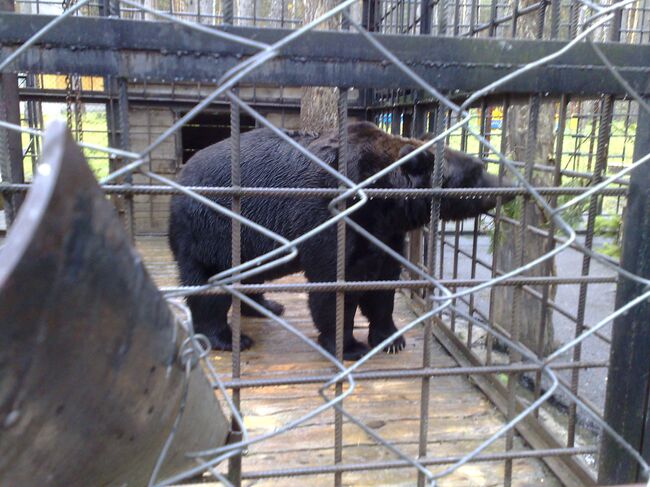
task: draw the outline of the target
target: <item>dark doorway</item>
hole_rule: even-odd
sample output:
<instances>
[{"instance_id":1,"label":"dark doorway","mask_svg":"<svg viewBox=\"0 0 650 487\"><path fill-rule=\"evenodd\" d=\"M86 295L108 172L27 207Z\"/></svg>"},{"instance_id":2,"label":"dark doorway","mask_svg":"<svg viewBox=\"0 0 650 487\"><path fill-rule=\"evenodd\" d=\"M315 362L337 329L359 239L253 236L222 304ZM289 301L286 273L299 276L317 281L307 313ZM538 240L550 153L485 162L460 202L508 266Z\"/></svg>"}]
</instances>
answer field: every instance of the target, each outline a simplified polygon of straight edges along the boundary
<instances>
[{"instance_id":1,"label":"dark doorway","mask_svg":"<svg viewBox=\"0 0 650 487\"><path fill-rule=\"evenodd\" d=\"M230 112L222 113L202 113L198 115L181 129L182 145L182 163L184 164L198 151L210 145L230 137ZM240 129L241 133L251 130L255 128L255 122L253 118L242 113L240 116Z\"/></svg>"}]
</instances>

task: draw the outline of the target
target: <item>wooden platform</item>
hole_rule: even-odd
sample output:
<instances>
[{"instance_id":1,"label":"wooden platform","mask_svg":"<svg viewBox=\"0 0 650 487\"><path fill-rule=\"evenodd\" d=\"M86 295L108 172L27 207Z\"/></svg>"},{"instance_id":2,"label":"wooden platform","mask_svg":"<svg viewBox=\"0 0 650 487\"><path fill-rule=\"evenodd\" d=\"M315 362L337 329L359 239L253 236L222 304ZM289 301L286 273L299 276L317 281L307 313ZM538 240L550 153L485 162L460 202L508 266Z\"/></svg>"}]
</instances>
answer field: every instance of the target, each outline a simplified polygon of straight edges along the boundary
<instances>
[{"instance_id":1,"label":"wooden platform","mask_svg":"<svg viewBox=\"0 0 650 487\"><path fill-rule=\"evenodd\" d=\"M469 451L503 425L503 417L464 376L433 378L431 385L428 453L430 457L459 456ZM417 453L421 381L411 380L359 381L353 395L345 401L345 409L410 456ZM326 361L291 334L269 321L260 319L245 319L242 329L256 341L254 347L242 354L242 378L281 377L332 373L333 369ZM327 412L284 434L252 446L243 460L243 474L279 469L331 465L334 457L333 411ZM250 435L254 436L274 430L321 404L317 383L309 385L242 389L242 409ZM343 463L364 463L397 458L354 425L344 424ZM139 238L137 245L155 281L162 286L176 284L176 271L165 238ZM468 464L439 482L443 486L503 486L504 461ZM407 348L398 355L381 354L368 362L362 370L412 369L422 366L422 329L418 328L406 334ZM344 473L343 485L415 485L416 475L413 467ZM526 459L513 461L513 486L561 485L539 459ZM270 296L286 305L285 317L310 338L317 337L309 316L305 294L278 294ZM244 481L244 485L308 486L333 485L333 474ZM213 353L211 359L226 381L230 378L231 357L230 353ZM396 322L399 328L415 318L400 296L396 306ZM434 346L434 367L452 367L456 365L437 342ZM360 314L356 321L356 338L366 341L367 323ZM485 452L504 452L504 440L499 440ZM291 276L284 281L299 282L302 276ZM445 467L431 467L435 473ZM517 440L517 448L526 448Z\"/></svg>"}]
</instances>

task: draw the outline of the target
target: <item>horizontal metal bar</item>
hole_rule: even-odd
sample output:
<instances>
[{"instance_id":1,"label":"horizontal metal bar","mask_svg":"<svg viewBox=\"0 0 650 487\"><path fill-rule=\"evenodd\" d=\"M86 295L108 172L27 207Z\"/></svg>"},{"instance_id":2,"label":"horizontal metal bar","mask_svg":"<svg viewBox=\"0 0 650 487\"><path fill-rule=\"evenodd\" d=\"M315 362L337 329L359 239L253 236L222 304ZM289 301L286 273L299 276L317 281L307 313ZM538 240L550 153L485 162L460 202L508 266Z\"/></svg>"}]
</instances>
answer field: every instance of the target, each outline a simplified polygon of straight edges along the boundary
<instances>
[{"instance_id":1,"label":"horizontal metal bar","mask_svg":"<svg viewBox=\"0 0 650 487\"><path fill-rule=\"evenodd\" d=\"M242 473L242 479L248 480L281 477L291 477L327 474L339 472L368 471L373 470L394 469L412 467L411 463L404 460L391 460L369 463L357 463L337 464L321 466L291 468L263 471L250 471ZM597 447L576 447L572 448L560 448L511 451L500 453L496 453L477 455L469 463L500 461L507 459L539 458L584 455L597 453ZM419 463L426 466L445 465L457 462L462 456L452 456L448 457L428 458L417 459Z\"/></svg>"},{"instance_id":2,"label":"horizontal metal bar","mask_svg":"<svg viewBox=\"0 0 650 487\"><path fill-rule=\"evenodd\" d=\"M26 72L67 73L116 76L142 80L216 82L225 72L256 52L253 48L173 24L106 18L77 17L66 19L66 26L49 31L29 50L17 59L12 69ZM416 36L377 35L377 39L425 80L443 92L475 91L525 65L561 49L568 42ZM361 88L417 88L415 82L400 69L390 64L355 33L315 31L306 33L299 41L285 46L278 57L268 61L247 76L246 82L291 86L353 86ZM579 44L555 60L500 86L495 92L529 93L536 92L598 95L604 93L625 96L626 90L611 76L591 47L586 44ZM603 43L600 47L607 57L616 60L619 73L641 94L650 94L650 46ZM2 13L0 17L0 39L2 57L7 56L53 18L49 16ZM221 27L224 31L264 43L273 43L289 35L292 30L243 27Z\"/></svg>"},{"instance_id":3,"label":"horizontal metal bar","mask_svg":"<svg viewBox=\"0 0 650 487\"><path fill-rule=\"evenodd\" d=\"M186 93L160 92L155 91L149 92L145 89L140 90L130 89L128 99L130 105L147 106L158 106L162 105L169 108L190 108L198 103L197 96ZM283 110L289 113L300 111L300 100L291 98L268 97L257 97L253 100L246 100L252 107L264 113L265 110ZM59 102L64 104L67 95L65 90L59 90L35 88L20 88L19 93L21 101ZM82 91L79 98L82 103L106 103L116 98L105 91ZM354 116L364 116L366 109L356 101L349 104L348 114ZM209 105L210 108L229 109L230 105L229 101L217 99ZM205 85L201 88L205 91L211 87ZM182 88L187 88L188 84L183 84ZM241 89L246 85L240 85Z\"/></svg>"},{"instance_id":4,"label":"horizontal metal bar","mask_svg":"<svg viewBox=\"0 0 650 487\"><path fill-rule=\"evenodd\" d=\"M277 293L356 291L399 289L430 289L436 287L428 280L395 280L393 281L360 281L314 282L279 284L236 284L230 287L246 294ZM560 277L552 276L550 277L517 277L498 282L495 286L536 285L574 285L583 283L594 284L616 283L618 279L614 276L590 276ZM489 281L485 279L440 279L437 284L452 288L472 287ZM219 287L196 290L196 295L229 294L229 292Z\"/></svg>"},{"instance_id":5,"label":"horizontal metal bar","mask_svg":"<svg viewBox=\"0 0 650 487\"><path fill-rule=\"evenodd\" d=\"M245 196L286 197L315 197L322 198L329 197L333 198L342 194L346 191L342 189L318 188L299 188L245 187L240 188L224 187L196 187L188 186L187 188L201 195L224 196L231 196L236 195ZM374 197L392 198L426 196L461 197L499 196L522 195L529 194L525 188L469 188L465 189L455 188L403 189L388 189L374 188L363 190L367 195ZM102 185L103 190L108 194L154 194L163 195L182 194L182 192L172 187L160 185L116 185ZM540 187L535 189L543 196L580 195L588 191L589 187ZM0 182L0 193L26 192L32 186L28 183L14 184ZM628 190L624 188L605 188L598 194L610 196L624 196Z\"/></svg>"},{"instance_id":6,"label":"horizontal metal bar","mask_svg":"<svg viewBox=\"0 0 650 487\"><path fill-rule=\"evenodd\" d=\"M540 367L533 364L505 364L498 365L471 367L459 367L392 370L382 371L367 371L353 374L355 381L374 380L398 380L427 377L437 377L461 375L474 375L516 372L520 373L538 371ZM271 387L289 385L302 385L328 382L332 377L327 375L306 376L274 378L244 379L238 379L222 382L226 388L244 388ZM607 362L595 362L574 362L553 364L551 368L555 370L605 368L609 367ZM340 382L346 382L343 378Z\"/></svg>"},{"instance_id":7,"label":"horizontal metal bar","mask_svg":"<svg viewBox=\"0 0 650 487\"><path fill-rule=\"evenodd\" d=\"M178 106L182 107L195 105L199 100L195 94L152 91L148 93L147 89L138 90L130 89L128 96L129 104L148 105L163 105L173 107ZM21 101L59 102L64 104L67 95L66 90L35 88L28 87L19 89L19 94ZM282 109L295 110L300 108L300 100L289 98L285 100L266 98L262 100L249 101L250 105L256 108ZM79 96L79 100L84 103L105 103L117 99L117 95L112 95L106 91L82 91ZM227 108L231 103L223 99L212 102L211 107ZM211 87L202 86L202 93ZM184 83L183 88L188 87Z\"/></svg>"}]
</instances>

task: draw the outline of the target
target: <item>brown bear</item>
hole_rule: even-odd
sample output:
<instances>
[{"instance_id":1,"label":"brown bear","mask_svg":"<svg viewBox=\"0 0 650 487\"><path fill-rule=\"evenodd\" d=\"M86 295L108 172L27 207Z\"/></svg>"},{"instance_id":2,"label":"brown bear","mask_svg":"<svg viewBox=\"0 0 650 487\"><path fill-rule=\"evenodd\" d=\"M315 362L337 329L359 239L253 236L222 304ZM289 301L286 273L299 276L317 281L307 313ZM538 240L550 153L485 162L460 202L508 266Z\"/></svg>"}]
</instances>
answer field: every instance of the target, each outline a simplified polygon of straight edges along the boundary
<instances>
[{"instance_id":1,"label":"brown bear","mask_svg":"<svg viewBox=\"0 0 650 487\"><path fill-rule=\"evenodd\" d=\"M188 196L177 195L172 198L169 231L170 244L179 268L182 285L193 286L205 284L210 277L231 267L231 220ZM338 188L340 182L269 129L257 129L241 134L241 183L243 187L306 188ZM309 198L248 196L241 199L241 214L291 241L332 217L327 205L332 198L314 197ZM353 220L394 250L402 252L406 233L426 224L430 219L431 197L411 198L373 198L351 216ZM422 144L420 140L389 135L370 122L356 122L348 125L348 177L355 182L362 181ZM353 320L358 307L369 320L369 345L374 346L397 331L393 321L394 289L345 293L344 359L356 360L368 351L368 346L359 342L353 337ZM298 245L298 256L291 261L246 281L250 283L259 283L302 271L310 282L336 281L336 224ZM346 234L346 281L398 280L400 272L400 263L349 228ZM180 173L178 181L185 186L231 187L230 138L203 149L194 155ZM230 295L189 296L188 304L192 312L196 331L208 336L214 349L231 350L232 338L227 316L231 301ZM481 188L497 186L497 178L487 173L481 160L451 149L445 149L442 186L446 188ZM428 188L432 187L433 151L424 151L373 184L372 188ZM313 292L308 295L311 314L319 333L319 343L332 354L335 349L335 292ZM338 168L338 137L336 132L317 134L286 130L287 135L334 168ZM477 216L496 206L496 197L474 199L443 198L441 202L441 219L458 220ZM278 243L243 225L241 231L242 263L276 249ZM282 306L256 293L250 297L276 314L282 313ZM387 350L397 352L405 346L405 340L399 336ZM220 204L230 208L230 196L212 198ZM253 340L241 334L241 349L249 348ZM257 315L254 309L243 305L243 315Z\"/></svg>"}]
</instances>

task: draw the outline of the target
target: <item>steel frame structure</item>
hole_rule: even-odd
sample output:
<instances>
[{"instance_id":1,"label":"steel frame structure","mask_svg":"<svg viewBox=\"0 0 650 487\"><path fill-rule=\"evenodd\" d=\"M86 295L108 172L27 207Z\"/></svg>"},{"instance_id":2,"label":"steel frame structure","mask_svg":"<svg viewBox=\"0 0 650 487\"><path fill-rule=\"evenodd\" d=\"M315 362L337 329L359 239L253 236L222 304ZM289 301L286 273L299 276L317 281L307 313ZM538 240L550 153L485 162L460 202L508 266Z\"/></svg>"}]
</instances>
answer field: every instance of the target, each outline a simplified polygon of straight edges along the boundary
<instances>
[{"instance_id":1,"label":"steel frame structure","mask_svg":"<svg viewBox=\"0 0 650 487\"><path fill-rule=\"evenodd\" d=\"M300 44L285 41L297 37L295 30L222 26L214 33L177 22L157 23L110 18L66 17L66 28L49 28L57 17L0 13L0 61L4 69L2 107L3 128L15 129L16 117L3 106L18 100L11 72L66 73L102 76L117 82L116 113L118 141L106 150L118 160L104 184L105 192L124 195L181 193L193 195L228 194L232 196L233 268L251 269L239 261L238 226L249 224L239 214L240 198L248 194L304 198L327 195L337 204L351 194L380 197L398 197L428 193L436 204L441 196L477 196L483 192L435 189L418 192L370 190L347 182L340 167L341 191L239 187L238 152L233 150L233 188L184 188L142 167L155 142L141 154L130 152L124 134L128 133L128 81L205 82L224 87L221 92L201 101L191 114L220 101L231 108L233 142L237 148L240 109L264 122L255 109L238 97L235 90L240 78L247 83L286 86L329 86L367 89L366 99L379 100L373 107L366 105L369 115L391 112L394 132L407 135L432 128L438 141L449 136L454 126L463 129L463 136L480 138L484 152L495 154L503 173L523 168L522 188L491 190L498 195L517 194L523 201L536 201L554 223L549 230L531 228L524 216L510 222L497 205L495 222L517 226L517 236L523 243L529 233L542 232L548 239L548 256L570 247L583 252L583 272L572 279L520 275L533 266L522 259L517 272L505 272L477 258L475 238L471 253L458 248L459 225L452 244L440 230L435 203L429 229L411 237L408 259L400 260L412 278L396 282L344 282L297 285L241 285L226 276L201 289L167 289L169 296L216 292L234 295L233 336L239 336L241 300L248 302L244 292L330 290L342 297L345 290L399 288L409 291L422 316L408 327L423 323L427 344L434 334L459 362L459 367L445 370L430 367L430 349L426 346L421 370L363 373L318 350L341 371L337 376L288 378L276 382L241 379L239 343L233 340L233 379L227 383L234 397L233 444L222 450L199 453L203 469L230 458L230 483L237 485L242 479L332 473L337 485L345 471L409 467L419 470L419 485L431 484L449 469L433 474L426 466L453 464L454 468L469 461L505 460L507 485L510 481L512 459L539 455L566 484L590 484L596 477L576 457L598 449L574 446L578 404L605 429L600 476L602 481L634 481L648 476L648 392L638 382L650 383L648 364L648 238L650 227L647 191L650 121L640 102L634 164L622 172L630 175L630 189L605 187L615 181L604 172L614 100L629 95L647 101L650 94L650 45L580 42L576 20L571 40L534 40L460 37L459 14L448 15L453 3L418 2L419 17L408 15L410 2L364 2L364 24L367 30L423 34L418 36L337 32L299 30ZM516 429L534 449L530 452L508 451L503 454L482 455L479 450L452 458L429 458L426 453L426 430L420 430L418 459L398 454L400 460L366 464L343 463L341 437L343 417L369 432L343 409L343 383L406 377L422 380L421 424L426 424L429 381L444 374L470 376L508 419L501 432L510 442ZM488 102L497 96L506 113L514 98L526 99L535 115L543 93L560 96L560 123L566 119L569 97L604 96L596 145L596 164L588 188L538 188L531 184L534 168L532 156L518 166L485 141ZM336 396L326 398L322 409L335 408L335 462L332 466L262 472L241 472L240 454L250 442L236 412L241 388L301 383L336 384ZM507 285L516 289L514 306L521 306L523 294L533 294L549 308L573 317L577 335L559 350L574 350L571 362L556 363L559 351L548 356L523 346L516 335L497 328L474 307L472 290ZM629 194L622 266L615 268L619 276L617 311L595 325L585 324L584 309L588 284L612 281L588 275L591 258L615 265L592 252L593 227L600 196ZM612 320L616 320L607 404L604 415L578 395L579 369L608 367L607 363L581 360L580 343ZM472 351L470 336L464 343L440 313L446 307L475 327L511 346L510 364L486 363ZM541 426L534 413L559 388L571 398L568 440L562 443ZM552 37L558 38L560 1L533 4L500 17L495 1L487 24L474 19L468 32L497 34L499 26L528 15L551 10ZM23 166L5 139L1 139L3 178L0 188L11 208L20 204L14 196L28 189L15 169ZM559 211L581 198L589 201L586 243L575 242L575 233L563 223ZM581 286L577 312L563 309L548 297L549 285L575 283ZM473 261L471 278L441 279L446 247L453 249L455 263L463 253ZM516 396L515 383L523 372L536 372L535 400L528 406ZM624 2L614 9L585 2L598 16L612 15L611 41L616 41ZM339 227L339 255L345 254L344 227L353 225L342 206L332 221ZM133 185L128 175L137 169L160 183L159 187ZM467 108L480 107L482 131L475 133L467 124ZM350 106L342 89L339 104L339 129L344 134ZM626 396L626 424L617 425L617 397ZM476 278L476 266L485 265L492 273L490 280ZM552 172L557 187L563 174L559 156ZM5 60L28 42L31 46L9 64ZM570 381L553 375L556 369L573 371ZM57 95L25 90L25 99ZM546 391L541 388L541 376L545 374L554 385ZM529 123L531 142L538 132L534 115ZM226 2L225 21L232 24L232 3ZM386 20L401 8L403 23ZM494 374L508 373L508 385L501 385ZM567 239L555 237L555 228L567 230ZM558 204L558 196L575 196L568 203ZM468 302L469 314L455 304L463 300ZM278 317L268 316L290 330L290 325ZM636 338L631 344L626 338L629 327ZM374 435L376 442L391 450L391 446ZM349 1L327 16L343 12ZM225 211L202 198L214 211ZM116 2L102 8L114 13ZM541 294L530 286L543 284ZM631 325L623 317L632 312ZM642 453L631 458L631 448ZM459 36L445 37L448 30Z\"/></svg>"}]
</instances>

